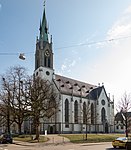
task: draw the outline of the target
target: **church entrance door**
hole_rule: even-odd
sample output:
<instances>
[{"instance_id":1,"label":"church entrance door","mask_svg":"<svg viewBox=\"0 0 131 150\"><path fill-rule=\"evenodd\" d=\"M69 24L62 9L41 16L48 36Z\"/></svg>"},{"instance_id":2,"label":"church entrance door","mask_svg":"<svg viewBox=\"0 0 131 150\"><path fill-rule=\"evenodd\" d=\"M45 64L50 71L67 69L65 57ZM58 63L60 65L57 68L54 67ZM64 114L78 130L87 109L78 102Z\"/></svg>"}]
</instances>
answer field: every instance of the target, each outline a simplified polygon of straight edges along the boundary
<instances>
[{"instance_id":1,"label":"church entrance door","mask_svg":"<svg viewBox=\"0 0 131 150\"><path fill-rule=\"evenodd\" d=\"M105 123L105 133L106 133L110 132L108 130L108 123Z\"/></svg>"}]
</instances>

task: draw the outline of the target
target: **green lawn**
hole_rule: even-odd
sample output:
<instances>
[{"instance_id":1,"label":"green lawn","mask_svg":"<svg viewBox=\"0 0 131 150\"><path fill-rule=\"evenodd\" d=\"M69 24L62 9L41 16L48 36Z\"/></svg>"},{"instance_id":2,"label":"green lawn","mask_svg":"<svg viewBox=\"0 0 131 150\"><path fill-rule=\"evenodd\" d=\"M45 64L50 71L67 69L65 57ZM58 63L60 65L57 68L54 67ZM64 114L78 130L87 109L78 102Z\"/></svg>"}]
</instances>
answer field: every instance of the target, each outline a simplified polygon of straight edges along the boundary
<instances>
[{"instance_id":1,"label":"green lawn","mask_svg":"<svg viewBox=\"0 0 131 150\"><path fill-rule=\"evenodd\" d=\"M63 136L70 139L71 142L76 143L82 143L86 142L90 143L103 142L110 142L114 140L115 138L119 137L123 137L126 135L124 134L87 134L87 141L86 138L86 134L64 134L60 136Z\"/></svg>"},{"instance_id":2,"label":"green lawn","mask_svg":"<svg viewBox=\"0 0 131 150\"><path fill-rule=\"evenodd\" d=\"M123 137L126 135L124 134L87 134L87 141L86 138L86 134L61 134L60 136L66 137L66 138L70 139L71 142L76 143L89 143L104 142L112 142L115 138L119 137ZM21 135L17 137L12 138L15 140L28 142L35 143L33 142L38 142L38 141L33 140L32 136L33 137L34 136L28 135ZM48 141L48 136L40 136L40 138L39 142L46 142L44 141Z\"/></svg>"},{"instance_id":3,"label":"green lawn","mask_svg":"<svg viewBox=\"0 0 131 150\"><path fill-rule=\"evenodd\" d=\"M31 135L19 135L18 137L14 137L13 139L19 141L28 142L33 143L38 142L38 140L33 140L33 136ZM48 141L48 138L44 136L40 136L39 141L39 142L44 142Z\"/></svg>"}]
</instances>

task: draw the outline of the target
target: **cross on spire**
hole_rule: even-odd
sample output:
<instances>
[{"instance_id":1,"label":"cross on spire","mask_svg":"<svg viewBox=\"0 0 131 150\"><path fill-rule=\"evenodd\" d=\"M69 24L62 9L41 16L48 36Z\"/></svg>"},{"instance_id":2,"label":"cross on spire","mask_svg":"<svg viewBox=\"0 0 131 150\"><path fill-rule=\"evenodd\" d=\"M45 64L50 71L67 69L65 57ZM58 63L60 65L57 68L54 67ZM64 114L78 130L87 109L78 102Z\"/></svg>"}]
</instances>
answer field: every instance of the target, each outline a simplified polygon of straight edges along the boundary
<instances>
[{"instance_id":1,"label":"cross on spire","mask_svg":"<svg viewBox=\"0 0 131 150\"><path fill-rule=\"evenodd\" d=\"M45 7L46 0L44 0L44 2L43 6Z\"/></svg>"}]
</instances>

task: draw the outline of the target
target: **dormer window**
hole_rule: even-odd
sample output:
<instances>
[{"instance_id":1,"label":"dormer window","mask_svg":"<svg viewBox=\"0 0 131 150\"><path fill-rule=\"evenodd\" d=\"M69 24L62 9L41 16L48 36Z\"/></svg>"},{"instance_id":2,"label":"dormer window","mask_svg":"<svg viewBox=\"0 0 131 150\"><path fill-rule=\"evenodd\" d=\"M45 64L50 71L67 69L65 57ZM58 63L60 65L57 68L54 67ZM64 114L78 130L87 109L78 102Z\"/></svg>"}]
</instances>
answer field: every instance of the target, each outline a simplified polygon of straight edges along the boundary
<instances>
[{"instance_id":1,"label":"dormer window","mask_svg":"<svg viewBox=\"0 0 131 150\"><path fill-rule=\"evenodd\" d=\"M71 82L67 81L65 82L68 84Z\"/></svg>"},{"instance_id":2,"label":"dormer window","mask_svg":"<svg viewBox=\"0 0 131 150\"><path fill-rule=\"evenodd\" d=\"M74 86L78 86L77 82L76 84L75 82Z\"/></svg>"}]
</instances>

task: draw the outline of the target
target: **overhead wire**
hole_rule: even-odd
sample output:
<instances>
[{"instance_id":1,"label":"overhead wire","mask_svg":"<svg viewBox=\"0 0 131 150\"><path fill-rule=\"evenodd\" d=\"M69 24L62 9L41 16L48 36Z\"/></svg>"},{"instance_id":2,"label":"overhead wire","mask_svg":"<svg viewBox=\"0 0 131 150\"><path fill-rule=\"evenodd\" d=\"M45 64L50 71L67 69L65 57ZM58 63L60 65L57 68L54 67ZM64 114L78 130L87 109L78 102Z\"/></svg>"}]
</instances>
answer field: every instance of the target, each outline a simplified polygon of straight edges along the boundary
<instances>
[{"instance_id":1,"label":"overhead wire","mask_svg":"<svg viewBox=\"0 0 131 150\"><path fill-rule=\"evenodd\" d=\"M58 47L55 49L64 49L74 47L84 46L88 46L101 43L110 42L123 39L128 38L130 38L131 36L130 34L130 36L126 36L115 38L104 40L97 41L91 42L80 44L69 45L69 46Z\"/></svg>"},{"instance_id":2,"label":"overhead wire","mask_svg":"<svg viewBox=\"0 0 131 150\"><path fill-rule=\"evenodd\" d=\"M101 43L110 42L118 40L121 40L126 38L130 38L131 36L131 35L127 36L124 36L116 38L109 39L105 40L95 41L81 44L76 44L67 46L59 47L54 48L56 49L65 49L74 47L87 46L93 45ZM17 55L21 53L16 52L18 53L11 52L13 53L10 53L6 52L8 53L4 52L0 52L0 55ZM33 52L21 52L25 54L31 53L35 53Z\"/></svg>"}]
</instances>

